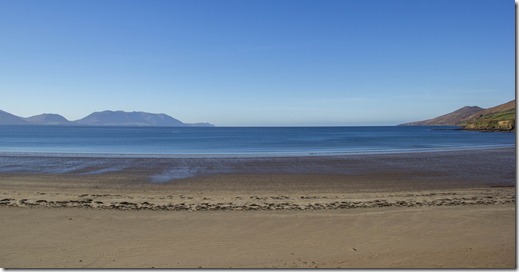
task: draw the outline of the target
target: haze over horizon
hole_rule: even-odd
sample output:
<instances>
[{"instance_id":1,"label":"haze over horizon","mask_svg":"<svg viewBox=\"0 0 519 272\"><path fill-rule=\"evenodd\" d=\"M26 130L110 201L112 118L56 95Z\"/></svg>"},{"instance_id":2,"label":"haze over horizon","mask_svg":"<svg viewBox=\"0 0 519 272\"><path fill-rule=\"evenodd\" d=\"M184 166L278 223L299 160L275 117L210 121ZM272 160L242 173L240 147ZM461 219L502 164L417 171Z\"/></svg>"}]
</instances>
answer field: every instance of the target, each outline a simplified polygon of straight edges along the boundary
<instances>
[{"instance_id":1,"label":"haze over horizon","mask_svg":"<svg viewBox=\"0 0 519 272\"><path fill-rule=\"evenodd\" d=\"M163 113L188 123L207 122L220 126L347 125L389 125L427 119L467 106L491 107L515 99L515 2L502 0L440 0L428 1L382 0L327 0L297 1L293 0L151 1L50 1L23 0L0 2L0 91L2 95L0 110L25 117L46 113L56 113L74 121L96 111L115 110Z\"/></svg>"}]
</instances>

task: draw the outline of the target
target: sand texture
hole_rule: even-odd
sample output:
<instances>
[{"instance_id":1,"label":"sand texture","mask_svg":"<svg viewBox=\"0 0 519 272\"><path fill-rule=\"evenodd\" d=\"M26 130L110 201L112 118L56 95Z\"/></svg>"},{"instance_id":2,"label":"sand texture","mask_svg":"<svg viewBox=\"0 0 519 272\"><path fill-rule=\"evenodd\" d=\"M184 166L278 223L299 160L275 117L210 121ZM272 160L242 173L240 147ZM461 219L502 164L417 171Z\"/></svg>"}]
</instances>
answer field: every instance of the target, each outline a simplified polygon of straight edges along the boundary
<instances>
[{"instance_id":1,"label":"sand texture","mask_svg":"<svg viewBox=\"0 0 519 272\"><path fill-rule=\"evenodd\" d=\"M195 176L155 182L149 178L178 166L179 159L100 159L104 164L70 173L27 171L5 171L0 173L0 267L12 268L307 268L516 268L515 150L509 149L473 151L313 158L191 159L183 164L205 170ZM22 158L12 159L11 168L26 167L27 160L43 162L44 158ZM117 171L97 171L109 165L123 165ZM66 164L66 158L54 158L46 169L54 164ZM94 165L95 157L77 161ZM217 164L228 170L218 172Z\"/></svg>"},{"instance_id":2,"label":"sand texture","mask_svg":"<svg viewBox=\"0 0 519 272\"><path fill-rule=\"evenodd\" d=\"M337 268L515 268L515 209L513 205L425 208L384 208L374 209L321 211L229 212L172 212L92 210L88 209L0 208L2 248L0 262L3 267L98 268L149 268L170 267L189 268L208 267L223 268Z\"/></svg>"}]
</instances>

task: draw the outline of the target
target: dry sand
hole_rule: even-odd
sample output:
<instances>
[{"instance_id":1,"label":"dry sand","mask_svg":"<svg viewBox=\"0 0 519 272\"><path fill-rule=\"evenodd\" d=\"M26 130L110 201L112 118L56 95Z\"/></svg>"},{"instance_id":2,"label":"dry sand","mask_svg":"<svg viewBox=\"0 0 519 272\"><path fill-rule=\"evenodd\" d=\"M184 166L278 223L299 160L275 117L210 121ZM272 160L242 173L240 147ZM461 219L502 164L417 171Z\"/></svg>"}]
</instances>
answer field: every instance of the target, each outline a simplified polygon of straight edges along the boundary
<instances>
[{"instance_id":1,"label":"dry sand","mask_svg":"<svg viewBox=\"0 0 519 272\"><path fill-rule=\"evenodd\" d=\"M0 266L10 268L165 268L224 268L229 267L252 268L337 268L516 268L515 150L510 149L467 152L443 152L422 154L363 156L339 158L229 159L222 164L235 170L230 172L208 174L161 183L150 183L147 177L163 170L168 160L139 159L134 166L120 171L90 175L78 173L49 174L24 172L0 174ZM216 166L216 162L209 160L188 161L195 165ZM179 161L172 159L168 162L173 165Z\"/></svg>"},{"instance_id":2,"label":"dry sand","mask_svg":"<svg viewBox=\"0 0 519 272\"><path fill-rule=\"evenodd\" d=\"M175 212L98 210L65 208L59 209L37 208L0 208L0 219L2 244L0 263L3 267L100 268L203 267L232 268L292 268L296 267L347 268L515 268L515 209L513 205L497 205L493 206L467 206L432 208L387 208L321 211L231 212Z\"/></svg>"}]
</instances>

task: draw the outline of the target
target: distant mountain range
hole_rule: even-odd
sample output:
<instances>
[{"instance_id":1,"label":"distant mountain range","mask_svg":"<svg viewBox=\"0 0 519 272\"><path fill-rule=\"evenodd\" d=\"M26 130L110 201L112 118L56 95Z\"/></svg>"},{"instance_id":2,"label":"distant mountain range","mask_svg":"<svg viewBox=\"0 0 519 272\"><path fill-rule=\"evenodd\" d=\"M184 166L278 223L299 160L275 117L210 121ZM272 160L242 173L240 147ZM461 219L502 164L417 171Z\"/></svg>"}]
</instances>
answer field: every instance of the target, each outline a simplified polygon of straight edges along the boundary
<instances>
[{"instance_id":1,"label":"distant mountain range","mask_svg":"<svg viewBox=\"0 0 519 272\"><path fill-rule=\"evenodd\" d=\"M158 114L142 112L107 111L95 112L81 119L74 121L70 121L58 114L43 114L25 118L14 115L0 110L0 125L71 125L94 126L151 126L172 127L195 126L211 127L215 125L208 123L184 123L166 114Z\"/></svg>"},{"instance_id":2,"label":"distant mountain range","mask_svg":"<svg viewBox=\"0 0 519 272\"><path fill-rule=\"evenodd\" d=\"M467 129L475 130L498 131L508 131L515 130L516 110L516 101L514 100L508 102L491 108L485 109L475 106L466 106L455 111L432 119L402 124L401 126L451 126L461 126Z\"/></svg>"}]
</instances>

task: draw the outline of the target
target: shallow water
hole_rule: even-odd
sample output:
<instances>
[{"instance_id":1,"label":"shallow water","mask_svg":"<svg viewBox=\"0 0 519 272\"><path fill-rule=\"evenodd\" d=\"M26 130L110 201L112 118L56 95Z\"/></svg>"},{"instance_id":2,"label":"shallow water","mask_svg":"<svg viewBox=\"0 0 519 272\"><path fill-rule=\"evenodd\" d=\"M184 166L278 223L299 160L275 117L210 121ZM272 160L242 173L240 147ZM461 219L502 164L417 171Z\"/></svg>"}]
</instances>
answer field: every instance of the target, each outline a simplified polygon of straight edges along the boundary
<instances>
[{"instance_id":1,"label":"shallow water","mask_svg":"<svg viewBox=\"0 0 519 272\"><path fill-rule=\"evenodd\" d=\"M0 175L8 179L10 175L45 174L87 175L99 175L108 180L113 177L128 182L164 183L188 178L226 174L293 175L339 175L344 177L369 176L373 179L418 179L433 183L446 181L456 183L464 182L507 185L515 185L516 158L514 148L488 149L456 151L400 153L393 154L329 156L283 157L256 157L212 158L122 158L90 157L0 156Z\"/></svg>"},{"instance_id":2,"label":"shallow water","mask_svg":"<svg viewBox=\"0 0 519 272\"><path fill-rule=\"evenodd\" d=\"M29 155L93 157L226 157L315 156L358 154L402 153L453 150L464 150L506 147L515 147L515 133L487 133L461 130L456 127L280 127L142 127L87 127L65 126L0 126L0 155Z\"/></svg>"},{"instance_id":3,"label":"shallow water","mask_svg":"<svg viewBox=\"0 0 519 272\"><path fill-rule=\"evenodd\" d=\"M150 183L162 183L202 175L237 173L342 174L352 175L374 171L380 168L397 169L411 168L415 171L429 171L432 167L440 173L450 171L462 178L468 173L477 179L486 175L490 176L500 167L510 165L504 178L508 180L515 163L513 152L505 152L507 158L494 155L493 164L486 163L488 158L480 154L495 154L491 149L515 147L515 133L486 133L462 130L452 127L327 127L301 128L153 128L131 127L84 127L0 126L0 173L27 173L97 175L132 171L132 176L141 176ZM358 160L355 155L364 155L377 154ZM434 155L434 153L451 153L455 155ZM482 157L473 162L474 156Z\"/></svg>"}]
</instances>

